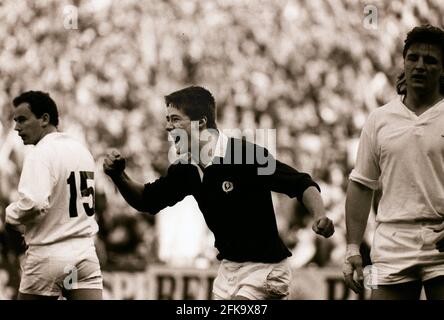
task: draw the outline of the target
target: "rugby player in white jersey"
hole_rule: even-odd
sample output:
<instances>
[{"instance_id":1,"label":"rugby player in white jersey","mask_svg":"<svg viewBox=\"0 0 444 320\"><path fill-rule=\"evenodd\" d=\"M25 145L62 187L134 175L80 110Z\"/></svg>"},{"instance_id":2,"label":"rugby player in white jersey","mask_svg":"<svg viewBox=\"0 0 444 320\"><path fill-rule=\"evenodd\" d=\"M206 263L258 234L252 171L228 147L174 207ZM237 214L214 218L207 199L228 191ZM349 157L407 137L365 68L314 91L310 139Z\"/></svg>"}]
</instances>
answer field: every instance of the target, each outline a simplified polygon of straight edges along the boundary
<instances>
[{"instance_id":1,"label":"rugby player in white jersey","mask_svg":"<svg viewBox=\"0 0 444 320\"><path fill-rule=\"evenodd\" d=\"M343 271L346 284L355 292L363 292L362 283L353 279L354 274L372 286L372 299L419 299L423 287L428 299L444 299L444 30L429 25L415 28L408 33L403 50L404 66L404 80L400 79L398 90L400 97L373 111L369 116L361 134L359 150L355 167L350 176L346 204L347 248ZM364 280L362 261L359 249L366 227L373 191L382 189L382 195L377 208L376 226L371 253L372 266Z\"/></svg>"},{"instance_id":2,"label":"rugby player in white jersey","mask_svg":"<svg viewBox=\"0 0 444 320\"><path fill-rule=\"evenodd\" d=\"M6 223L18 227L23 226L25 240L28 247L21 267L22 271L18 299L56 299L63 295L66 299L102 299L102 275L94 243L94 236L99 229L94 217L94 178L95 164L92 156L85 146L67 135L58 131L58 115L57 106L48 94L40 91L28 91L13 99L15 128L25 145L34 145L25 158L18 188L18 200L10 204L6 209L5 219Z\"/></svg>"}]
</instances>

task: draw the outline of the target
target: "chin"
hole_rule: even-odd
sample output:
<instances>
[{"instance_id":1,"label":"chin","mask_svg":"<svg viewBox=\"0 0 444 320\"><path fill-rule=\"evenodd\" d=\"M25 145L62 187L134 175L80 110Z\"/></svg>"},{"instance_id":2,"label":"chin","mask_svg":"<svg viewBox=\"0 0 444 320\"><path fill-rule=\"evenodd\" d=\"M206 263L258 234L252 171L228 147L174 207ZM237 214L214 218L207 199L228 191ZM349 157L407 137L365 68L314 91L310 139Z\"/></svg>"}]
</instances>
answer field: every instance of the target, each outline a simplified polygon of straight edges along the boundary
<instances>
[{"instance_id":1,"label":"chin","mask_svg":"<svg viewBox=\"0 0 444 320\"><path fill-rule=\"evenodd\" d=\"M34 145L37 144L28 140L24 141L26 140L23 140L23 144L26 145Z\"/></svg>"}]
</instances>

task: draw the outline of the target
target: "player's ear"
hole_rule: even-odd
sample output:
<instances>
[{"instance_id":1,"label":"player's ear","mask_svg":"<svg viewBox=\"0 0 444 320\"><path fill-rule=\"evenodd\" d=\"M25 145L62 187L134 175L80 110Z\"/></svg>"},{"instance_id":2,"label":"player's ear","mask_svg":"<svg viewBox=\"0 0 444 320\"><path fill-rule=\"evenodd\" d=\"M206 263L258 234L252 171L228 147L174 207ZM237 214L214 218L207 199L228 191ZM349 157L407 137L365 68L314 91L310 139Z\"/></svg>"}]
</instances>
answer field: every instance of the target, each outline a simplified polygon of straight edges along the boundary
<instances>
[{"instance_id":1,"label":"player's ear","mask_svg":"<svg viewBox=\"0 0 444 320\"><path fill-rule=\"evenodd\" d=\"M208 117L204 116L200 119L199 120L199 129L203 129L207 128L207 118Z\"/></svg>"},{"instance_id":2,"label":"player's ear","mask_svg":"<svg viewBox=\"0 0 444 320\"><path fill-rule=\"evenodd\" d=\"M41 117L42 126L45 127L49 125L50 123L50 115L48 113L44 113Z\"/></svg>"}]
</instances>

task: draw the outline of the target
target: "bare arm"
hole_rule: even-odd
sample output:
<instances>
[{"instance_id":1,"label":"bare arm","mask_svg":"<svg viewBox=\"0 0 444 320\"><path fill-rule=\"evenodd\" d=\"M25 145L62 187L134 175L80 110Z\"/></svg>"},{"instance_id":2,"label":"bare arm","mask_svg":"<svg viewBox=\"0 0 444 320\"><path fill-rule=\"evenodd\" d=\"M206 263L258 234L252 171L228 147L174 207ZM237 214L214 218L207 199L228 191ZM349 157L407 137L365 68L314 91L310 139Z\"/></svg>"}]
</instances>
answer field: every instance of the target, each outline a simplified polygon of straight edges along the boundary
<instances>
[{"instance_id":1,"label":"bare arm","mask_svg":"<svg viewBox=\"0 0 444 320\"><path fill-rule=\"evenodd\" d=\"M314 222L312 227L313 231L327 238L331 236L334 232L334 227L333 223L326 215L324 206L322 198L319 192L316 187L312 186L304 191L302 199L303 204L308 211L314 218Z\"/></svg>"},{"instance_id":2,"label":"bare arm","mask_svg":"<svg viewBox=\"0 0 444 320\"><path fill-rule=\"evenodd\" d=\"M359 293L363 291L363 279L364 279L362 258L360 254L360 247L366 227L368 219L373 194L373 190L359 183L350 180L347 191L346 204L346 229L347 247L345 259L343 266L344 279L347 286L352 289L355 293ZM357 275L357 280L354 280L355 271Z\"/></svg>"},{"instance_id":3,"label":"bare arm","mask_svg":"<svg viewBox=\"0 0 444 320\"><path fill-rule=\"evenodd\" d=\"M325 210L324 206L323 201L319 192L316 187L312 186L305 190L303 194L302 201L305 207L309 212L315 219L318 219L325 216Z\"/></svg>"},{"instance_id":4,"label":"bare arm","mask_svg":"<svg viewBox=\"0 0 444 320\"><path fill-rule=\"evenodd\" d=\"M373 193L373 190L359 183L350 180L347 191L346 204L346 213L347 243L359 245L361 244L366 227L370 210Z\"/></svg>"},{"instance_id":5,"label":"bare arm","mask_svg":"<svg viewBox=\"0 0 444 320\"><path fill-rule=\"evenodd\" d=\"M143 197L144 185L133 180L124 172L120 173L122 174L116 175L110 175L110 177L128 204L137 210L142 212L146 210L144 210L144 201Z\"/></svg>"}]
</instances>

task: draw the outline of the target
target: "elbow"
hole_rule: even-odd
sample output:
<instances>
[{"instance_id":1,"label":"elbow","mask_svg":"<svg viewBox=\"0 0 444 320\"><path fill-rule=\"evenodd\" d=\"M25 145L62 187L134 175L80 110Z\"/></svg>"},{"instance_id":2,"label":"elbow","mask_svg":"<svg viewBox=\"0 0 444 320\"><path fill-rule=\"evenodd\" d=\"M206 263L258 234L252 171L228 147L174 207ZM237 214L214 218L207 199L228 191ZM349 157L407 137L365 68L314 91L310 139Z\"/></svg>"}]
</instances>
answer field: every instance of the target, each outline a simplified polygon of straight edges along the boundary
<instances>
[{"instance_id":1,"label":"elbow","mask_svg":"<svg viewBox=\"0 0 444 320\"><path fill-rule=\"evenodd\" d=\"M33 202L31 206L27 205L31 202L20 201L12 204L6 208L5 217L5 222L9 224L17 226L22 224L24 225L38 220L45 216L48 210L48 204L46 203L39 205L34 203Z\"/></svg>"}]
</instances>

